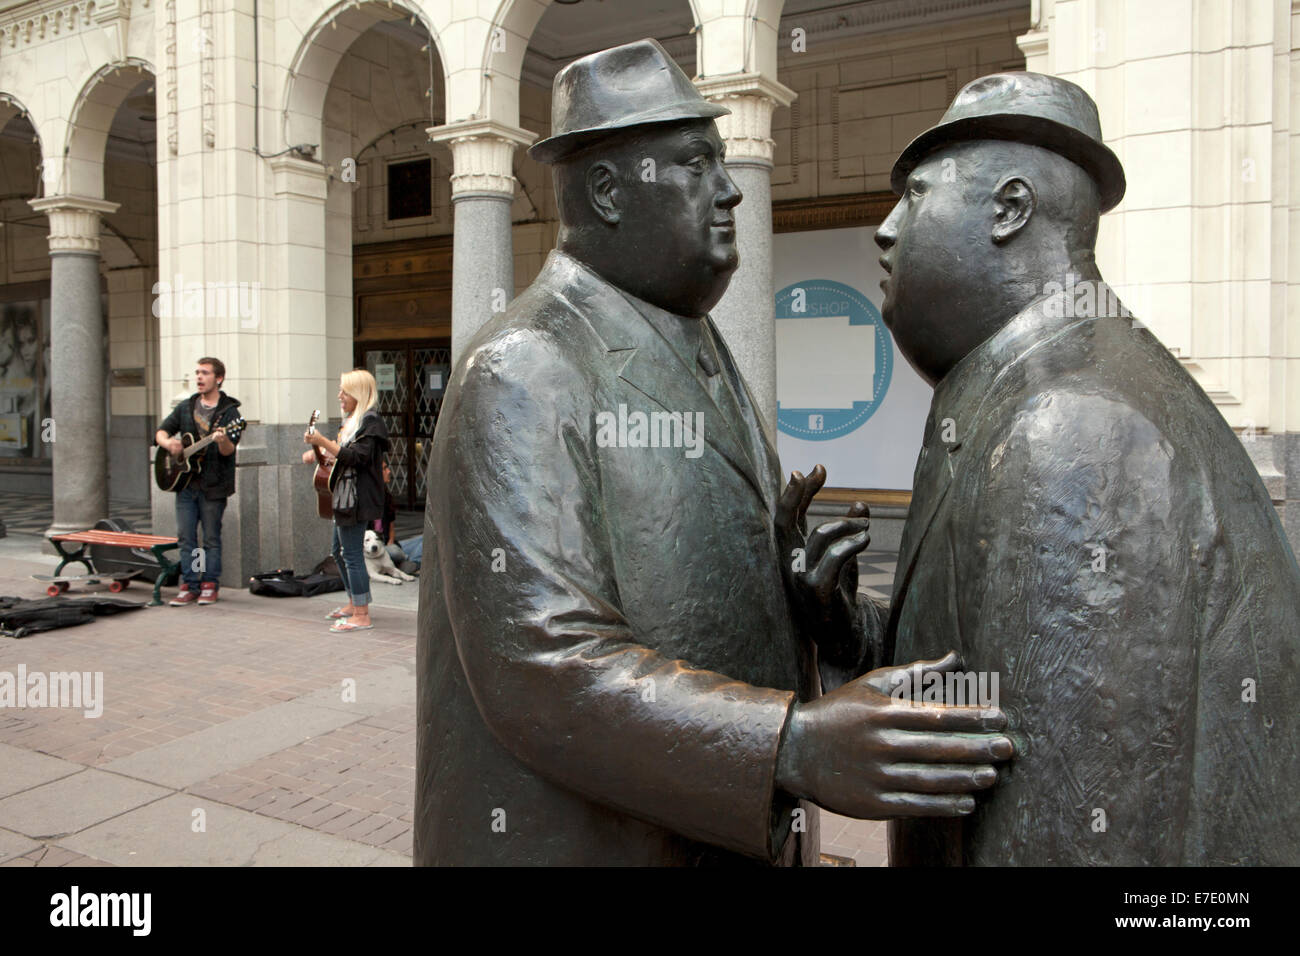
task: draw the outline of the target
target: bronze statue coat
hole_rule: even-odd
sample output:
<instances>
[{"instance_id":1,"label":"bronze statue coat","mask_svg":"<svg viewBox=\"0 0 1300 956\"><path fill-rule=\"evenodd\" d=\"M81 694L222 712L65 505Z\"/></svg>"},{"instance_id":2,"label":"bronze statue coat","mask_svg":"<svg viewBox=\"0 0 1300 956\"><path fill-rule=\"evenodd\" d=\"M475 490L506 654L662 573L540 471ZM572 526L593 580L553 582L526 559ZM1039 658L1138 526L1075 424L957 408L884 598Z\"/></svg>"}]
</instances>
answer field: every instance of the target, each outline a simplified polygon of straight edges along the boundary
<instances>
[{"instance_id":1,"label":"bronze statue coat","mask_svg":"<svg viewBox=\"0 0 1300 956\"><path fill-rule=\"evenodd\" d=\"M1196 382L1146 329L1128 317L1071 317L1071 303L1059 297L1036 303L958 364L936 387L897 568L887 641L896 641L895 662L937 656L956 642L968 669L1000 672L1000 696L1019 754L967 821L891 822L892 864L1300 864L1300 625L1300 573L1269 496L1240 442Z\"/></svg>"},{"instance_id":2,"label":"bronze statue coat","mask_svg":"<svg viewBox=\"0 0 1300 956\"><path fill-rule=\"evenodd\" d=\"M814 648L795 632L783 590L772 520L781 475L734 362L708 319L704 331L734 399L715 405L709 391L626 296L580 263L554 251L536 282L474 338L453 372L431 452L418 644L418 751L415 857L417 864L688 864L817 859L816 813L808 809L806 832L791 834L795 804L774 790L777 748L791 702L817 693ZM703 444L695 458L682 447L610 447L598 438L598 415L619 415L703 412Z\"/></svg>"}]
</instances>

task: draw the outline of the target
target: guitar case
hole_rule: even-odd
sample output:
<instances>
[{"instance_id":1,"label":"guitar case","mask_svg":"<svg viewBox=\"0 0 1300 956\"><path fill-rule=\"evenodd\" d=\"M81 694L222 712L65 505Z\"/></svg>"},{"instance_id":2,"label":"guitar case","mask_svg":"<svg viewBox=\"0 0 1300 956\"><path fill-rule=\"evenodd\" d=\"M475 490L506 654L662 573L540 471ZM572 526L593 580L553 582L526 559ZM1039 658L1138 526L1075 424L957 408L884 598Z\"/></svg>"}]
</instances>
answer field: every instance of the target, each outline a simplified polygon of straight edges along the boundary
<instances>
[{"instance_id":1,"label":"guitar case","mask_svg":"<svg viewBox=\"0 0 1300 956\"><path fill-rule=\"evenodd\" d=\"M96 573L105 574L138 571L142 579L152 583L159 572L158 563L149 549L134 548L130 549L113 546L92 544L89 549L90 557ZM109 517L96 522L95 530L104 530L117 532L138 533L128 519ZM163 583L163 587L176 587L179 582L179 569L168 576Z\"/></svg>"},{"instance_id":2,"label":"guitar case","mask_svg":"<svg viewBox=\"0 0 1300 956\"><path fill-rule=\"evenodd\" d=\"M338 570L336 561L332 556L323 559L309 575L299 577L290 569L280 569L251 576L249 580L249 590L252 594L271 597L313 596L324 593L344 590L345 586Z\"/></svg>"}]
</instances>

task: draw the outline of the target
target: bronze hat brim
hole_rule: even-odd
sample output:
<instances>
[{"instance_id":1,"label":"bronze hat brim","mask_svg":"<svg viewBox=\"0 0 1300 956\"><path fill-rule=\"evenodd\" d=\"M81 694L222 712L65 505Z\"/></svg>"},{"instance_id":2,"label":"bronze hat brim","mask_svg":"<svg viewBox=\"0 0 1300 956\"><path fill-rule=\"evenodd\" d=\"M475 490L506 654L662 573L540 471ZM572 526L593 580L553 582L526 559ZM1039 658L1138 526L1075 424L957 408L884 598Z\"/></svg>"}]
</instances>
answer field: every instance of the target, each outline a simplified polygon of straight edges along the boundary
<instances>
[{"instance_id":1,"label":"bronze hat brim","mask_svg":"<svg viewBox=\"0 0 1300 956\"><path fill-rule=\"evenodd\" d=\"M1120 161L1108 147L1077 129L1047 118L1018 114L993 114L961 118L935 126L916 137L901 153L891 172L891 188L899 195L903 194L908 176L927 155L945 146L984 139L1014 141L1049 149L1083 168L1098 185L1100 193L1100 211L1104 213L1118 205L1126 191L1126 178Z\"/></svg>"},{"instance_id":2,"label":"bronze hat brim","mask_svg":"<svg viewBox=\"0 0 1300 956\"><path fill-rule=\"evenodd\" d=\"M531 157L541 163L554 163L610 134L626 129L642 126L690 121L700 119L711 119L730 114L730 109L703 99L697 102L681 102L646 110L602 124L568 132L547 138L533 145L528 152Z\"/></svg>"}]
</instances>

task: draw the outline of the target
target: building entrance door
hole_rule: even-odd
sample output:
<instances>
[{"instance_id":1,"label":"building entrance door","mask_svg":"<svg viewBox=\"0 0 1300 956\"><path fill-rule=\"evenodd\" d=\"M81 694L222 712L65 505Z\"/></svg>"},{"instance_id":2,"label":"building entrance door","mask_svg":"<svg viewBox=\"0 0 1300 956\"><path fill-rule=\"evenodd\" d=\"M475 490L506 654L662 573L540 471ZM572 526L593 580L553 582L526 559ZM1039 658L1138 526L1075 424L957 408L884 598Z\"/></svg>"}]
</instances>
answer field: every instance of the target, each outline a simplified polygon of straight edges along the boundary
<instances>
[{"instance_id":1,"label":"building entrance door","mask_svg":"<svg viewBox=\"0 0 1300 956\"><path fill-rule=\"evenodd\" d=\"M357 344L355 357L357 366L366 368L375 376L378 387L378 410L384 419L390 439L389 462L392 478L389 488L398 508L423 508L425 496L428 456L450 369L450 339L434 339L425 341Z\"/></svg>"}]
</instances>

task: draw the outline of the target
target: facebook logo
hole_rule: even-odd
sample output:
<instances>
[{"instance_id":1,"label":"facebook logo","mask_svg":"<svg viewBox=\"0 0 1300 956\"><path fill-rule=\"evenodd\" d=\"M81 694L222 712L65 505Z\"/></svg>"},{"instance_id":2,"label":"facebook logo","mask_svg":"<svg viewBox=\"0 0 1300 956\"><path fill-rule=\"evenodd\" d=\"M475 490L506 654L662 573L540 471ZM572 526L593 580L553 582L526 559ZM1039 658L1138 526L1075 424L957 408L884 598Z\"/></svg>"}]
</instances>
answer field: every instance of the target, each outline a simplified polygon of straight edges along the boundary
<instances>
[{"instance_id":1,"label":"facebook logo","mask_svg":"<svg viewBox=\"0 0 1300 956\"><path fill-rule=\"evenodd\" d=\"M824 425L823 415L819 414L811 414L808 418L808 427L810 430L819 431L823 429Z\"/></svg>"}]
</instances>

